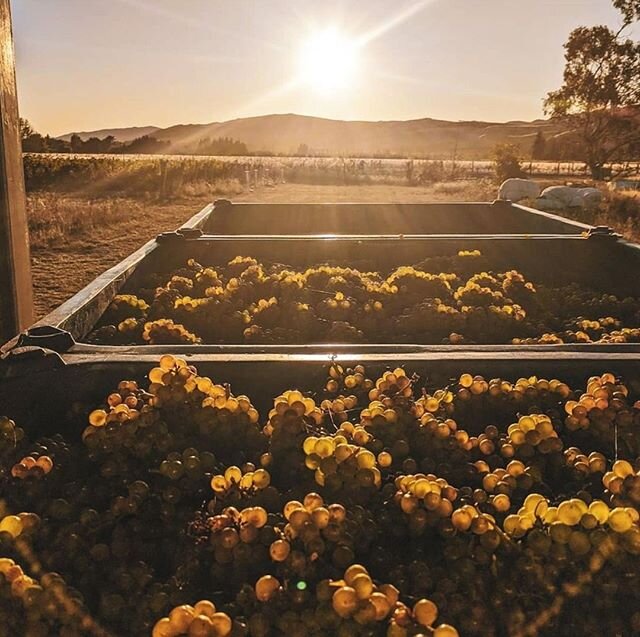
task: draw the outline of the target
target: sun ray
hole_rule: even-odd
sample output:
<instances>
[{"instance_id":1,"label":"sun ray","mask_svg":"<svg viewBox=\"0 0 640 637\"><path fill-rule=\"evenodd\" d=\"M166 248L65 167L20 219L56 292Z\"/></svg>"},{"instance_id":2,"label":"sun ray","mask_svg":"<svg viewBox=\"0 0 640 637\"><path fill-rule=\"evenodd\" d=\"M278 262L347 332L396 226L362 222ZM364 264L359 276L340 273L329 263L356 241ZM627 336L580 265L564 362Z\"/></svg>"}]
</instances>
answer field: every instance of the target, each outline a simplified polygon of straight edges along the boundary
<instances>
[{"instance_id":1,"label":"sun ray","mask_svg":"<svg viewBox=\"0 0 640 637\"><path fill-rule=\"evenodd\" d=\"M434 3L436 0L420 0L397 14L388 20L358 37L356 41L358 46L362 47L382 35L398 26L424 9L429 5Z\"/></svg>"},{"instance_id":2,"label":"sun ray","mask_svg":"<svg viewBox=\"0 0 640 637\"><path fill-rule=\"evenodd\" d=\"M235 109L239 116L245 116L255 115L256 109L262 105L267 103L272 99L286 94L301 87L301 83L299 77L293 77L280 85L272 88L264 93L257 96L239 108Z\"/></svg>"}]
</instances>

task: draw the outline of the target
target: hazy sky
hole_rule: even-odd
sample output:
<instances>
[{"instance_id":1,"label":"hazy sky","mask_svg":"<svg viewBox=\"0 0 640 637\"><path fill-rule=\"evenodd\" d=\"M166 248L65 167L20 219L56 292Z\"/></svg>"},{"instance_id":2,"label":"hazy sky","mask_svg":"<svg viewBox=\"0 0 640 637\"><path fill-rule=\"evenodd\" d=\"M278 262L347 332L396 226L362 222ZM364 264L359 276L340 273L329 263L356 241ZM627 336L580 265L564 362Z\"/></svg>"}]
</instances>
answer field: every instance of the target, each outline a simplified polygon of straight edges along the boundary
<instances>
[{"instance_id":1,"label":"hazy sky","mask_svg":"<svg viewBox=\"0 0 640 637\"><path fill-rule=\"evenodd\" d=\"M345 119L410 119L423 117L492 120L539 118L543 94L559 85L563 66L563 44L573 26L600 24L620 25L620 17L607 0L342 0L12 0L21 114L29 119L37 130L56 135L71 131L137 125L168 126L177 123L201 123L276 112L289 112ZM317 92L312 84L292 81L308 68L299 63L307 41L332 26L345 42L359 41L356 70L340 89Z\"/></svg>"}]
</instances>

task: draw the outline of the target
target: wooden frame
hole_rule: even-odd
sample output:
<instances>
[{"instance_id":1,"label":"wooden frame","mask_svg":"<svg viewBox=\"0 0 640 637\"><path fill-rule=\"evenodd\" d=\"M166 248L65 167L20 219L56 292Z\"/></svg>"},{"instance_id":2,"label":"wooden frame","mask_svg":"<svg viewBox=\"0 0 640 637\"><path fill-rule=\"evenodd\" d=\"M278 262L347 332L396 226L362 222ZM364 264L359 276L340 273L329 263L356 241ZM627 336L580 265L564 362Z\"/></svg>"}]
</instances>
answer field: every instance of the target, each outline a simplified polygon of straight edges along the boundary
<instances>
[{"instance_id":1,"label":"wooden frame","mask_svg":"<svg viewBox=\"0 0 640 637\"><path fill-rule=\"evenodd\" d=\"M33 300L25 189L21 147L15 75L14 51L12 34L10 4L9 0L0 0L0 340L4 341L33 323Z\"/></svg>"}]
</instances>

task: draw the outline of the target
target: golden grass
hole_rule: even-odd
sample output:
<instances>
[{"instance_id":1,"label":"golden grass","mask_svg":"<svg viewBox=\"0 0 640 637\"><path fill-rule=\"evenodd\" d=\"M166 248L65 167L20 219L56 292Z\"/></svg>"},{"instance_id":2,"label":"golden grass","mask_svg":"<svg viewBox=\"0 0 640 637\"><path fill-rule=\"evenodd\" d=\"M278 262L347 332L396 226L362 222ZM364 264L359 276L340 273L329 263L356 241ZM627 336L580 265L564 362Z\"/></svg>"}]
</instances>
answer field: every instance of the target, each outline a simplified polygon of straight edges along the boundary
<instances>
[{"instance_id":1,"label":"golden grass","mask_svg":"<svg viewBox=\"0 0 640 637\"><path fill-rule=\"evenodd\" d=\"M41 193L27 197L27 208L31 246L35 248L40 248L64 245L70 240L93 231L98 231L109 225L116 224L127 218L135 217L141 210L141 203L121 198L115 198L96 200L75 198L54 193Z\"/></svg>"},{"instance_id":2,"label":"golden grass","mask_svg":"<svg viewBox=\"0 0 640 637\"><path fill-rule=\"evenodd\" d=\"M609 226L629 241L640 243L640 192L629 191L607 192L600 207L590 210L586 210L572 208L559 213L563 215L588 224Z\"/></svg>"},{"instance_id":3,"label":"golden grass","mask_svg":"<svg viewBox=\"0 0 640 637\"><path fill-rule=\"evenodd\" d=\"M24 155L24 168L26 187L29 192L49 191L68 192L89 198L99 196L115 196L165 198L191 196L195 193L213 195L225 192L241 190L239 177L245 176L238 163L221 161L213 158L160 158L152 156L74 155L40 154L30 153Z\"/></svg>"},{"instance_id":4,"label":"golden grass","mask_svg":"<svg viewBox=\"0 0 640 637\"><path fill-rule=\"evenodd\" d=\"M467 180L445 181L434 184L431 188L435 198L449 198L453 201L474 201L481 202L494 200L497 196L497 188L491 179L474 179L472 180Z\"/></svg>"}]
</instances>

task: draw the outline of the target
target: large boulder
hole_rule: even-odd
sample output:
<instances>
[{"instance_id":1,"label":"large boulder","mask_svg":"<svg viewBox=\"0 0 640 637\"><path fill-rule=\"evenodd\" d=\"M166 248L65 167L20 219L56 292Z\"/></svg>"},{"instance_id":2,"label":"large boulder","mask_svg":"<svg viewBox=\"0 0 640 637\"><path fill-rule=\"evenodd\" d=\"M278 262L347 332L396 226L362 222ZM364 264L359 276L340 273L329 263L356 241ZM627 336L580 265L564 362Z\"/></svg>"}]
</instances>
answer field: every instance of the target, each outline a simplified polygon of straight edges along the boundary
<instances>
[{"instance_id":1,"label":"large boulder","mask_svg":"<svg viewBox=\"0 0 640 637\"><path fill-rule=\"evenodd\" d=\"M543 210L557 210L565 208L593 208L598 206L602 200L602 193L596 188L591 187L579 188L575 188L568 186L551 186L542 191L541 195L536 201L536 205Z\"/></svg>"},{"instance_id":2,"label":"large boulder","mask_svg":"<svg viewBox=\"0 0 640 637\"><path fill-rule=\"evenodd\" d=\"M579 188L578 191L582 200L583 207L588 208L595 208L599 206L602 201L603 196L600 190L593 187Z\"/></svg>"},{"instance_id":3,"label":"large boulder","mask_svg":"<svg viewBox=\"0 0 640 637\"><path fill-rule=\"evenodd\" d=\"M583 207L583 203L582 198L579 193L579 189L573 188L569 186L550 186L543 190L540 196L543 199L548 200L552 200L564 208L577 207Z\"/></svg>"},{"instance_id":4,"label":"large boulder","mask_svg":"<svg viewBox=\"0 0 640 637\"><path fill-rule=\"evenodd\" d=\"M531 180L519 178L509 178L501 184L498 195L499 199L517 202L526 199L536 199L540 194L540 186L535 182Z\"/></svg>"}]
</instances>

